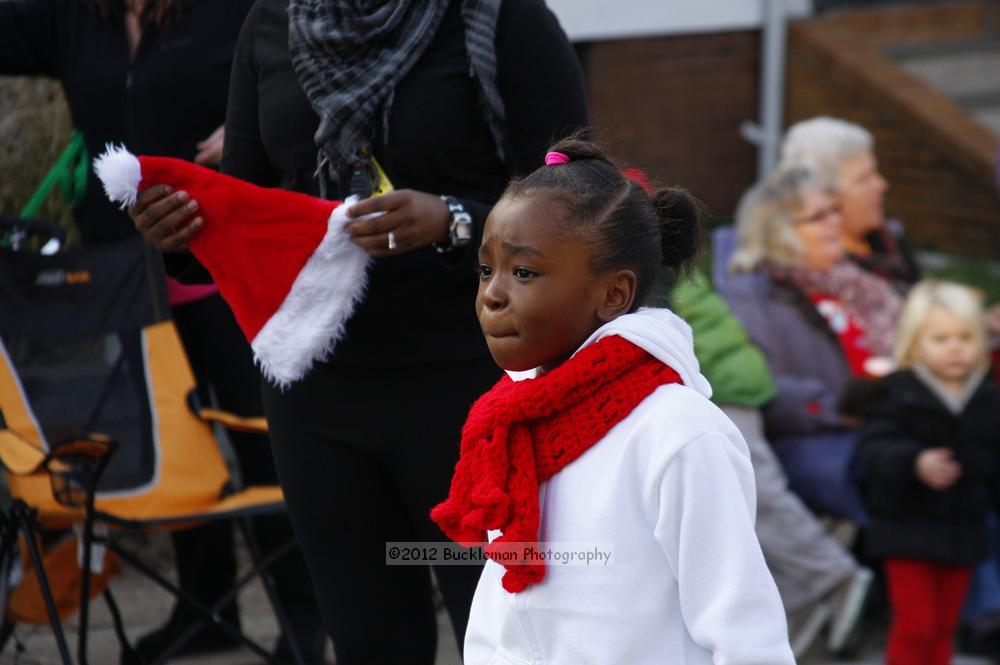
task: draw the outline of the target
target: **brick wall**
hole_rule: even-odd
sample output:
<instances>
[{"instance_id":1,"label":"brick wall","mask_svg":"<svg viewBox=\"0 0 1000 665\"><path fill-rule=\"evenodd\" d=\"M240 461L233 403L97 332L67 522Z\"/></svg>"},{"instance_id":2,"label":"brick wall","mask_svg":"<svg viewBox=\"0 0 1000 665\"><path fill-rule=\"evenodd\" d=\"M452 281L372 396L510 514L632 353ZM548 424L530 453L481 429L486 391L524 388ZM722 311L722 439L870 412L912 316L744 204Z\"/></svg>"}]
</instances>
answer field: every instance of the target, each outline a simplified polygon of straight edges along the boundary
<instances>
[{"instance_id":1,"label":"brick wall","mask_svg":"<svg viewBox=\"0 0 1000 665\"><path fill-rule=\"evenodd\" d=\"M759 68L759 32L735 32L715 35L676 36L591 43L580 48L589 89L592 121L598 137L612 146L627 162L645 169L656 182L685 186L703 200L715 215L730 216L740 195L756 178L756 150L738 135L740 123L757 117Z\"/></svg>"},{"instance_id":2,"label":"brick wall","mask_svg":"<svg viewBox=\"0 0 1000 665\"><path fill-rule=\"evenodd\" d=\"M891 186L886 203L889 213L902 219L915 245L953 253L1000 257L1000 196L994 184L993 162L997 147L997 138L955 103L906 72L883 53L884 49L893 45L982 39L996 33L1000 9L997 3L971 2L937 6L913 6L831 14L822 18L804 21L791 26L785 119L790 123L820 114L836 115L862 124L874 133L880 165Z\"/></svg>"}]
</instances>

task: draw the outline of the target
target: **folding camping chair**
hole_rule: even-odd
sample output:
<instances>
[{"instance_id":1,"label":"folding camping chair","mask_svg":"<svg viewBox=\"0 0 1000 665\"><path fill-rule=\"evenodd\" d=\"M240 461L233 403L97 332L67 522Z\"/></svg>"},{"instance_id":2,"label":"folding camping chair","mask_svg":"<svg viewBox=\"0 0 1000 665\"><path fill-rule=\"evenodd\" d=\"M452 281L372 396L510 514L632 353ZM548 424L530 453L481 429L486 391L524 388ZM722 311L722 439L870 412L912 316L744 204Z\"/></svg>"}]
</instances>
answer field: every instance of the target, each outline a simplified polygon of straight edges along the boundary
<instances>
[{"instance_id":1,"label":"folding camping chair","mask_svg":"<svg viewBox=\"0 0 1000 665\"><path fill-rule=\"evenodd\" d=\"M278 486L260 486L234 491L211 424L244 431L266 431L264 418L242 418L199 405L195 383L173 324L162 316L166 308L160 258L139 241L50 256L0 251L0 458L6 470L13 504L0 521L0 591L15 551L12 536L19 530L26 545L64 665L73 664L36 538L39 528L59 528L82 523L78 664L87 663L88 602L90 598L94 546L102 546L174 596L204 620L212 623L268 662L275 662L265 649L217 616L241 588L259 576L297 664L302 664L301 651L265 569L295 546L291 542L266 556L260 552L247 518L285 510ZM228 594L209 608L182 591L119 542L95 528L151 530L180 529L221 518L235 521L242 531L254 565ZM123 650L130 650L112 594L104 591ZM205 623L191 628L154 663L163 662Z\"/></svg>"}]
</instances>

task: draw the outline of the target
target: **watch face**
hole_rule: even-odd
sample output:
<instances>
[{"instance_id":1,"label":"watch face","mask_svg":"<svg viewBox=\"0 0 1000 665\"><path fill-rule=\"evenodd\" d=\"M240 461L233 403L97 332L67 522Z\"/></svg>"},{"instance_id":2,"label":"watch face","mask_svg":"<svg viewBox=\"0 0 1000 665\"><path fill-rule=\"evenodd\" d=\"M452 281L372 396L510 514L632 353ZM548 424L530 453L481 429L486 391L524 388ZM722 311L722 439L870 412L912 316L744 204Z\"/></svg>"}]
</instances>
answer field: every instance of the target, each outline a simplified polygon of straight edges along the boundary
<instances>
[{"instance_id":1,"label":"watch face","mask_svg":"<svg viewBox=\"0 0 1000 665\"><path fill-rule=\"evenodd\" d=\"M450 238L452 246L460 246L467 245L471 240L473 235L472 220L471 216L464 211L454 213L450 227Z\"/></svg>"},{"instance_id":2,"label":"watch face","mask_svg":"<svg viewBox=\"0 0 1000 665\"><path fill-rule=\"evenodd\" d=\"M456 240L461 244L468 243L472 238L472 228L470 223L456 223L454 229L454 235Z\"/></svg>"}]
</instances>

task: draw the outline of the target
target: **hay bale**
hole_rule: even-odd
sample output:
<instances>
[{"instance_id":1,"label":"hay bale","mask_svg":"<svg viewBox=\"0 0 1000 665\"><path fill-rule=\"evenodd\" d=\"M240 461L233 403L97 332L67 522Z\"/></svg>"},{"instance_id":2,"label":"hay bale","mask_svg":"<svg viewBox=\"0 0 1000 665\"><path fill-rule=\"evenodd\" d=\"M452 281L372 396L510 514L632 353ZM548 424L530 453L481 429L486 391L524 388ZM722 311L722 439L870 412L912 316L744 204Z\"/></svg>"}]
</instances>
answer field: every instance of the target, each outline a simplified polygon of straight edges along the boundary
<instances>
[{"instance_id":1,"label":"hay bale","mask_svg":"<svg viewBox=\"0 0 1000 665\"><path fill-rule=\"evenodd\" d=\"M72 129L72 124L61 88L57 82L45 79L20 77L0 77L0 175L0 214L16 216L68 142ZM62 223L72 231L72 216L57 187L37 214L39 218Z\"/></svg>"}]
</instances>

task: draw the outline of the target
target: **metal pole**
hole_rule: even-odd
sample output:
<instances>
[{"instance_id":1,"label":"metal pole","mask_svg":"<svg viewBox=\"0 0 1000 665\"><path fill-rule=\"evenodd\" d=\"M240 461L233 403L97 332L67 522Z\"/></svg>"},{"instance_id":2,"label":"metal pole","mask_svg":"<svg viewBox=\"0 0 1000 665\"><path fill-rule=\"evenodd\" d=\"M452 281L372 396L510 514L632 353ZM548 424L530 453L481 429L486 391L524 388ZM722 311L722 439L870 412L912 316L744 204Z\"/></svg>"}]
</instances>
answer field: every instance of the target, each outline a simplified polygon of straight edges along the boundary
<instances>
[{"instance_id":1,"label":"metal pole","mask_svg":"<svg viewBox=\"0 0 1000 665\"><path fill-rule=\"evenodd\" d=\"M761 141L758 154L758 176L764 179L771 171L777 162L779 146L782 134L787 25L786 0L763 0L764 24L762 34L762 50L761 87L759 116L761 124Z\"/></svg>"}]
</instances>

